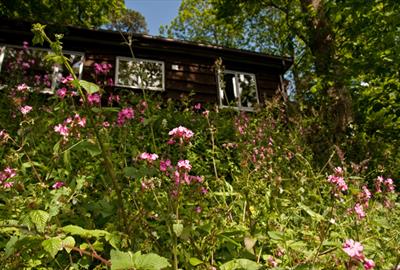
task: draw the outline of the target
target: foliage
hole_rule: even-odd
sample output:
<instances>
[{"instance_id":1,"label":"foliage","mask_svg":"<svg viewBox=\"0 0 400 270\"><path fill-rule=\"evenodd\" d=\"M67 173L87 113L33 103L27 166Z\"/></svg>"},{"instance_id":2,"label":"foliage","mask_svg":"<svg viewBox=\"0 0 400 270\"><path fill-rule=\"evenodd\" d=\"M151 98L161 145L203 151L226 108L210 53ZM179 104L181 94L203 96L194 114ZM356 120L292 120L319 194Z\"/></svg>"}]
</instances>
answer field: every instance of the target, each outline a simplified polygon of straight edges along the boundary
<instances>
[{"instance_id":1,"label":"foliage","mask_svg":"<svg viewBox=\"0 0 400 270\"><path fill-rule=\"evenodd\" d=\"M209 0L197 1L195 6L190 0L182 2L180 12L164 33L183 39L199 40L231 46L276 54L288 54L294 58L294 64L287 78L295 85L290 88L296 103L291 118L298 120L307 132L303 134L313 146L314 153L319 156L326 156L330 145L334 144L339 145L345 156L355 161L370 160L372 169L385 157L395 160L400 159L397 149L400 131L397 124L399 116L398 105L399 51L400 7L398 1L385 1L377 0L362 2L358 1L308 0L289 1L285 0L250 1L234 0ZM216 25L224 31L214 32L213 28L198 22L205 22ZM231 35L228 29L235 29ZM204 32L210 33L205 39Z\"/></svg>"},{"instance_id":2,"label":"foliage","mask_svg":"<svg viewBox=\"0 0 400 270\"><path fill-rule=\"evenodd\" d=\"M68 25L88 27L99 27L110 21L111 15L119 14L125 8L124 1L118 0L96 0L92 1L68 0L54 0L50 1L42 0L17 0L13 1L2 1L0 4L0 16L15 19L21 19L33 22L39 22L53 24L59 23L63 25Z\"/></svg>"},{"instance_id":3,"label":"foliage","mask_svg":"<svg viewBox=\"0 0 400 270\"><path fill-rule=\"evenodd\" d=\"M146 20L142 14L134 10L128 9L126 9L121 12L121 14L114 14L118 16L112 16L111 22L108 26L109 29L123 32L140 33L146 33L148 32Z\"/></svg>"},{"instance_id":4,"label":"foliage","mask_svg":"<svg viewBox=\"0 0 400 270\"><path fill-rule=\"evenodd\" d=\"M145 91L142 96L119 89L117 94L104 91L103 86L77 79L67 59L61 55L61 42L49 40L41 25L35 25L36 40L50 42L56 57L49 57L63 63L70 74L65 74L55 94L43 93L42 89L33 85L30 70L20 68L25 65L12 66L2 78L0 127L0 190L0 266L5 269L177 269L356 269L362 265L367 269L374 263L381 269L396 269L399 263L400 217L398 195L394 187L399 182L384 160L381 164L384 171L373 170L367 173L361 164L353 164L333 145L328 149L329 155L316 157L304 137L305 129L296 122L289 119L287 109L280 100L272 100L252 114L195 105L187 97L180 101L164 100ZM29 54L25 47L19 54Z\"/></svg>"}]
</instances>

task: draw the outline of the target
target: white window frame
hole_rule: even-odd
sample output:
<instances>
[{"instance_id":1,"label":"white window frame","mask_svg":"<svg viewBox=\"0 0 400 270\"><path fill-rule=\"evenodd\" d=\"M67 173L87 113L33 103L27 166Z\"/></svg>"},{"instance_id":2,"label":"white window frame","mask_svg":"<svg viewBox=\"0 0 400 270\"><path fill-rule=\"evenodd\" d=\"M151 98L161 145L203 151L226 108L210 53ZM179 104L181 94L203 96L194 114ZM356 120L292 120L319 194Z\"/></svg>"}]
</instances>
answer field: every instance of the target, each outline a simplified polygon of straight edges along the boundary
<instances>
[{"instance_id":1,"label":"white window frame","mask_svg":"<svg viewBox=\"0 0 400 270\"><path fill-rule=\"evenodd\" d=\"M85 59L85 53L83 52L64 50L63 49L62 53L65 54L81 56L81 62L79 66L78 77L80 80L82 77L83 70ZM0 50L1 48L0 57L0 74L2 71L2 67L4 59L6 54L7 48L19 49L23 49L23 46L13 45L4 44L0 44ZM28 50L42 51L50 53L53 51L50 49L45 48L29 47ZM53 92L55 89L52 82L52 87L50 88Z\"/></svg>"},{"instance_id":2,"label":"white window frame","mask_svg":"<svg viewBox=\"0 0 400 270\"><path fill-rule=\"evenodd\" d=\"M254 80L255 84L256 96L256 104L259 104L259 99L257 83L256 75L253 73L231 70L226 70L220 74L218 74L218 92L219 104L221 108L231 108L244 111L254 111L254 107L245 107L241 105L241 93L239 93L239 89L240 87L239 83L239 79L238 79L240 75L246 75L251 76ZM237 94L238 98L237 106L231 106L223 105L224 89L222 89L222 85L221 80L223 80L223 75L225 74L233 74L235 77L235 84L233 84L234 89L234 93L235 97Z\"/></svg>"},{"instance_id":3,"label":"white window frame","mask_svg":"<svg viewBox=\"0 0 400 270\"><path fill-rule=\"evenodd\" d=\"M155 60L140 58L133 58L117 56L116 59L116 63L115 78L114 83L115 81L115 86L136 89L142 89L142 85L139 85L139 87L136 86L119 84L118 82L119 74L119 65L120 60L126 61L143 62L147 62L161 64L162 70L162 87L155 87L149 86L143 89L146 89L144 90L161 91L165 91L165 65L163 61Z\"/></svg>"}]
</instances>

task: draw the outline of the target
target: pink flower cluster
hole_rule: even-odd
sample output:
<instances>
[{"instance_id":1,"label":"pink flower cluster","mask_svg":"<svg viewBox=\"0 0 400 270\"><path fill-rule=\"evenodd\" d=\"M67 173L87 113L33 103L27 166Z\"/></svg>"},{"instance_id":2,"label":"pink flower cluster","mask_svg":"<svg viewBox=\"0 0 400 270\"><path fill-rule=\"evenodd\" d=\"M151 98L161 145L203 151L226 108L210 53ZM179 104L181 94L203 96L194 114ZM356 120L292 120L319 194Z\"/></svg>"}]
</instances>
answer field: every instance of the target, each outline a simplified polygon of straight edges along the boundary
<instances>
[{"instance_id":1,"label":"pink flower cluster","mask_svg":"<svg viewBox=\"0 0 400 270\"><path fill-rule=\"evenodd\" d=\"M20 107L20 112L24 115L28 114L32 109L32 107L27 105Z\"/></svg>"},{"instance_id":2,"label":"pink flower cluster","mask_svg":"<svg viewBox=\"0 0 400 270\"><path fill-rule=\"evenodd\" d=\"M169 134L171 137L171 139L169 140L168 144L173 144L175 143L174 139L179 139L181 144L185 141L189 141L192 136L193 138L194 133L190 130L185 127L181 126L178 127L173 129L169 132Z\"/></svg>"},{"instance_id":3,"label":"pink flower cluster","mask_svg":"<svg viewBox=\"0 0 400 270\"><path fill-rule=\"evenodd\" d=\"M393 179L389 178L386 179L379 175L375 181L375 189L376 193L381 193L382 191L382 184L384 187L386 192L394 192L395 190L395 186L393 182Z\"/></svg>"},{"instance_id":4,"label":"pink flower cluster","mask_svg":"<svg viewBox=\"0 0 400 270\"><path fill-rule=\"evenodd\" d=\"M140 154L139 159L145 160L150 163L151 163L156 160L158 159L158 155L153 153L142 152L144 153Z\"/></svg>"},{"instance_id":5,"label":"pink flower cluster","mask_svg":"<svg viewBox=\"0 0 400 270\"><path fill-rule=\"evenodd\" d=\"M73 75L68 75L67 77L61 79L61 82L64 84L72 84L70 83L74 80L72 76Z\"/></svg>"},{"instance_id":6,"label":"pink flower cluster","mask_svg":"<svg viewBox=\"0 0 400 270\"><path fill-rule=\"evenodd\" d=\"M17 86L17 91L20 92L25 92L29 90L29 87L24 83L21 84Z\"/></svg>"},{"instance_id":7,"label":"pink flower cluster","mask_svg":"<svg viewBox=\"0 0 400 270\"><path fill-rule=\"evenodd\" d=\"M100 105L101 103L101 96L97 93L93 93L95 94L88 94L87 96L87 100L89 104L89 105L93 106L96 105Z\"/></svg>"},{"instance_id":8,"label":"pink flower cluster","mask_svg":"<svg viewBox=\"0 0 400 270\"><path fill-rule=\"evenodd\" d=\"M108 74L112 67L112 65L108 63L94 63L94 70L96 74L104 74L104 75Z\"/></svg>"},{"instance_id":9,"label":"pink flower cluster","mask_svg":"<svg viewBox=\"0 0 400 270\"><path fill-rule=\"evenodd\" d=\"M65 185L64 182L60 181L58 181L56 182L52 185L53 190L54 189L58 189L64 186Z\"/></svg>"},{"instance_id":10,"label":"pink flower cluster","mask_svg":"<svg viewBox=\"0 0 400 270\"><path fill-rule=\"evenodd\" d=\"M345 253L349 256L350 256L352 260L362 262L364 266L365 269L370 270L368 269L373 269L375 266L374 260L368 259L364 256L363 251L364 248L360 242L355 241L352 239L347 239L343 244L342 248Z\"/></svg>"},{"instance_id":11,"label":"pink flower cluster","mask_svg":"<svg viewBox=\"0 0 400 270\"><path fill-rule=\"evenodd\" d=\"M173 178L176 187L181 186L179 185L184 184L189 185L197 183L203 183L204 181L203 177L197 176L189 175L190 170L191 172L192 166L189 160L179 160L176 166L174 167L169 159L160 161L160 171L165 173L169 177ZM202 194L205 194L209 191L205 187L201 186L198 191ZM175 191L174 189L173 194L175 196L178 194L176 189Z\"/></svg>"},{"instance_id":12,"label":"pink flower cluster","mask_svg":"<svg viewBox=\"0 0 400 270\"><path fill-rule=\"evenodd\" d=\"M9 137L9 134L4 130L0 130L0 142L4 141L2 140L7 141Z\"/></svg>"},{"instance_id":13,"label":"pink flower cluster","mask_svg":"<svg viewBox=\"0 0 400 270\"><path fill-rule=\"evenodd\" d=\"M76 135L79 139L80 135L79 128L82 128L86 126L86 118L84 117L80 117L79 114L74 114L76 115L72 118L70 117L65 120L64 120L63 124L59 124L54 127L54 131L58 133L63 136L64 140L68 140L68 137L72 135Z\"/></svg>"},{"instance_id":14,"label":"pink flower cluster","mask_svg":"<svg viewBox=\"0 0 400 270\"><path fill-rule=\"evenodd\" d=\"M127 120L135 118L134 117L134 110L132 108L128 107L129 108L124 108L118 113L117 124L119 126L123 126Z\"/></svg>"},{"instance_id":15,"label":"pink flower cluster","mask_svg":"<svg viewBox=\"0 0 400 270\"><path fill-rule=\"evenodd\" d=\"M113 105L113 101L114 102L118 104L120 101L120 96L118 95L114 95L111 93L108 98L108 105L112 106Z\"/></svg>"},{"instance_id":16,"label":"pink flower cluster","mask_svg":"<svg viewBox=\"0 0 400 270\"><path fill-rule=\"evenodd\" d=\"M13 186L13 182L7 181L10 179L16 176L16 170L9 167L7 167L2 171L0 171L0 183L3 187L8 188L12 187Z\"/></svg>"},{"instance_id":17,"label":"pink flower cluster","mask_svg":"<svg viewBox=\"0 0 400 270\"><path fill-rule=\"evenodd\" d=\"M344 173L342 168L340 167L336 167L334 170L334 174L328 176L328 182L334 184L339 191L344 191L348 190L348 187L344 179L343 175ZM335 195L337 195L336 193Z\"/></svg>"},{"instance_id":18,"label":"pink flower cluster","mask_svg":"<svg viewBox=\"0 0 400 270\"><path fill-rule=\"evenodd\" d=\"M348 210L349 214L350 213L354 212L357 216L358 219L362 219L366 217L366 212L365 214L364 208L367 208L369 204L368 205L369 199L373 196L367 187L368 186L364 186L363 185L362 190L358 195L358 199L357 202L354 207Z\"/></svg>"}]
</instances>

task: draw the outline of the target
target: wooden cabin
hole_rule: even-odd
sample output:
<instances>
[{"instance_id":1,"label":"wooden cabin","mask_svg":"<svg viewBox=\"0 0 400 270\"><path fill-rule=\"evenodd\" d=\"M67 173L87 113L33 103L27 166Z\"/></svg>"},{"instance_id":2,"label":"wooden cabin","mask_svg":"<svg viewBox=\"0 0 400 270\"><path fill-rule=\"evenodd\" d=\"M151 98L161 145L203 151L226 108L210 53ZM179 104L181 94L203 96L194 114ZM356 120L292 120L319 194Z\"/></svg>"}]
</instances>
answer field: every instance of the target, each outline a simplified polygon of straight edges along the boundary
<instances>
[{"instance_id":1,"label":"wooden cabin","mask_svg":"<svg viewBox=\"0 0 400 270\"><path fill-rule=\"evenodd\" d=\"M46 31L51 37L51 33L63 33L63 48L66 55L70 57L77 75L84 79L91 79L94 63L109 63L111 68L108 75L112 77L113 81L114 93L123 88L135 90L143 88L149 91L158 91L162 95L166 97L178 98L182 93L187 94L194 91L193 100L201 102L212 102L217 103L221 106L229 106L244 110L251 110L255 104L260 103L276 94L283 86L282 76L292 64L291 58L222 47L139 34L123 35L118 32L103 30L93 30L74 27L67 27L47 26ZM23 41L31 41L33 36L30 23L16 21L0 20L0 74L5 72L4 63L14 50L21 50ZM48 53L48 49L28 47L33 51ZM126 43L128 39L132 40L132 52ZM222 64L217 69L216 62L222 60Z\"/></svg>"}]
</instances>

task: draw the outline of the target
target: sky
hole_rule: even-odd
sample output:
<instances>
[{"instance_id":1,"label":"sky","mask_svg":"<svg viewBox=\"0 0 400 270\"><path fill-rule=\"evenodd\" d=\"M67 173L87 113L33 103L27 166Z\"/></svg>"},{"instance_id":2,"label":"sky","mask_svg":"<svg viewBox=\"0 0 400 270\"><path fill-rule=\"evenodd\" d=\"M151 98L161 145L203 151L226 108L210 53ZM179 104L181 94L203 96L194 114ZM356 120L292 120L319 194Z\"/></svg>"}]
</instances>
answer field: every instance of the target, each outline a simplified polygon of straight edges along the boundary
<instances>
[{"instance_id":1,"label":"sky","mask_svg":"<svg viewBox=\"0 0 400 270\"><path fill-rule=\"evenodd\" d=\"M126 7L137 11L141 13L145 17L148 27L150 35L159 35L159 26L167 24L178 15L178 11L181 1L182 0L125 0Z\"/></svg>"}]
</instances>

